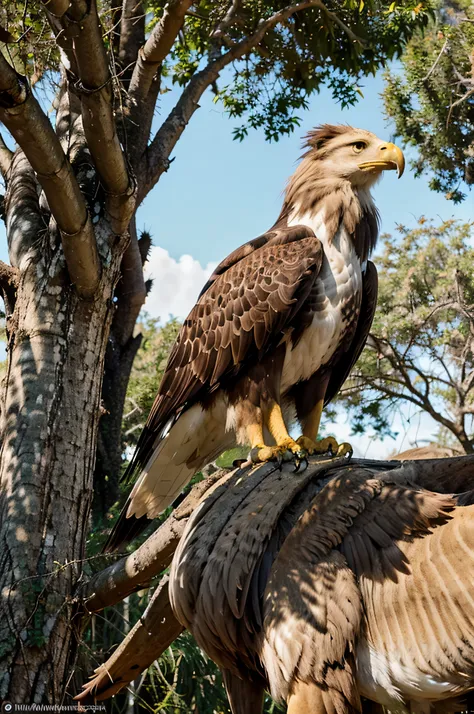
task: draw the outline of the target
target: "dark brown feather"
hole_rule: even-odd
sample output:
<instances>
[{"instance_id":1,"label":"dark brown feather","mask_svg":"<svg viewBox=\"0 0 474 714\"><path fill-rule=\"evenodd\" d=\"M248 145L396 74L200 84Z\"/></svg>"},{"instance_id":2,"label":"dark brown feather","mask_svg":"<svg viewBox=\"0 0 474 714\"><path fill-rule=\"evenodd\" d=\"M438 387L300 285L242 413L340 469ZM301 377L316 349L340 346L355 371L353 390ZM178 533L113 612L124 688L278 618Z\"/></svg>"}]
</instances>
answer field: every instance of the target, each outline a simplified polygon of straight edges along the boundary
<instances>
[{"instance_id":1,"label":"dark brown feather","mask_svg":"<svg viewBox=\"0 0 474 714\"><path fill-rule=\"evenodd\" d=\"M456 502L451 496L424 491L404 485L400 487L387 480L387 484L383 486L376 500L354 519L353 525L342 541L340 549L346 558L349 565L358 577L363 576L380 581L388 577L396 583L399 572L407 572L406 558L397 545L398 542L407 541L427 535L432 527L441 524L449 519Z\"/></svg>"},{"instance_id":2,"label":"dark brown feather","mask_svg":"<svg viewBox=\"0 0 474 714\"><path fill-rule=\"evenodd\" d=\"M225 669L221 669L222 675L230 705L232 714L261 714L263 707L263 700L265 685L264 680L253 681L250 671L244 679Z\"/></svg>"}]
</instances>

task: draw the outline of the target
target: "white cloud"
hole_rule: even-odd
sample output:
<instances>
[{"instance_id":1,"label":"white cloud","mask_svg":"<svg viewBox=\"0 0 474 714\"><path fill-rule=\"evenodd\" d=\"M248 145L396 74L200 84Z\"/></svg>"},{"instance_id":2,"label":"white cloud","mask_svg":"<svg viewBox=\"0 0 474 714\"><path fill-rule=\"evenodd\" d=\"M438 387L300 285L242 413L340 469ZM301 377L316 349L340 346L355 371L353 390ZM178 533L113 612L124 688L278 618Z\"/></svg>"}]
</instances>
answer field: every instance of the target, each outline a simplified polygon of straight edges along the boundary
<instances>
[{"instance_id":1,"label":"white cloud","mask_svg":"<svg viewBox=\"0 0 474 714\"><path fill-rule=\"evenodd\" d=\"M217 264L213 262L208 264L204 267L190 255L183 255L177 260L171 257L168 251L158 246L154 246L151 250L145 269L145 278L153 278L153 286L146 300L145 309L151 316L161 318L161 322L166 322L171 316L184 319L195 303L199 293Z\"/></svg>"}]
</instances>

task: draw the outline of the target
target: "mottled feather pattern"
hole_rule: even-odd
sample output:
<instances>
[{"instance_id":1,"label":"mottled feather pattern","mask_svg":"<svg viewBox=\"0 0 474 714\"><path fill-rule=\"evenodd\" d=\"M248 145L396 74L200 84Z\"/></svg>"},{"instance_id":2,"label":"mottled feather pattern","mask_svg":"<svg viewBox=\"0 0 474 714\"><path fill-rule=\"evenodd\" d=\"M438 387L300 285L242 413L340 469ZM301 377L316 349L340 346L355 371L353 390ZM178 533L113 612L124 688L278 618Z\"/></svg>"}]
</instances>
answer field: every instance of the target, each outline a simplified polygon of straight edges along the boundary
<instances>
[{"instance_id":1,"label":"mottled feather pattern","mask_svg":"<svg viewBox=\"0 0 474 714\"><path fill-rule=\"evenodd\" d=\"M284 543L273 566L266 590L264 605L264 625L265 639L261 656L265 666L273 696L286 701L293 681L311 682L327 687L326 676L331 669L331 688L342 693L355 690L355 672L353 667L345 668L346 658L354 651L361 620L361 598L354 576L342 554L334 551L348 532L355 518L380 491L380 484L372 479L367 480L366 471L352 473L350 481L346 476L335 476L319 493L293 529ZM350 705L360 709L357 698Z\"/></svg>"},{"instance_id":2,"label":"mottled feather pattern","mask_svg":"<svg viewBox=\"0 0 474 714\"><path fill-rule=\"evenodd\" d=\"M320 260L321 246L313 235L294 243L284 244L275 249L265 246L234 265L223 275L218 277L202 296L185 322L172 351L160 389L160 395L166 402L166 413L176 407L176 402L180 403L193 396L193 391L205 385L209 390L216 386L229 369L237 371L244 357L250 357L249 351L256 356L268 346L269 337L281 339L281 331L292 317L292 308L300 297L299 289L306 281L311 283ZM160 420L161 412L157 408L156 418Z\"/></svg>"},{"instance_id":3,"label":"mottled feather pattern","mask_svg":"<svg viewBox=\"0 0 474 714\"><path fill-rule=\"evenodd\" d=\"M362 299L359 316L353 334L347 336L338 353L334 356L331 366L331 373L324 397L325 404L329 403L336 395L342 387L361 354L367 340L373 320L377 303L378 281L377 271L373 262L369 261L363 278Z\"/></svg>"},{"instance_id":4,"label":"mottled feather pattern","mask_svg":"<svg viewBox=\"0 0 474 714\"><path fill-rule=\"evenodd\" d=\"M383 486L375 502L371 503L354 521L353 526L343 540L340 547L349 565L358 577L363 576L384 581L387 577L397 582L399 573L409 573L407 561L398 544L404 541L409 541L427 535L432 527L447 522L456 503L451 496L422 491L406 486L400 487L390 483Z\"/></svg>"},{"instance_id":5,"label":"mottled feather pattern","mask_svg":"<svg viewBox=\"0 0 474 714\"><path fill-rule=\"evenodd\" d=\"M366 623L363 642L359 654L359 685L363 694L376 699L390 709L401 708L399 703L419 698L422 691L425 699L441 699L439 710L444 705L446 711L462 711L469 707L456 705L455 698L472 689L474 684L474 600L471 587L474 580L474 506L450 510L450 517L444 524L421 538L402 539L397 544L408 567L395 578L382 579L373 575L373 566L358 578L366 609Z\"/></svg>"},{"instance_id":6,"label":"mottled feather pattern","mask_svg":"<svg viewBox=\"0 0 474 714\"><path fill-rule=\"evenodd\" d=\"M262 598L265 583L261 583L256 569L259 565L267 572L271 563L263 561L269 550L275 554L288 529L284 522L274 543L272 535L283 511L288 508L311 477L306 472L294 475L291 486L285 488L285 499L281 498L282 485L287 480L277 467L268 465L265 469L260 468L245 477L245 482L239 484L238 473L226 488L212 495L213 520L209 522L209 508L205 500L193 515L177 550L172 567L172 583L180 583L179 590L173 585L171 592L172 603L180 620L186 622L201 646L212 651L211 656L223 667L238 672L241 666L256 667L255 638L263 621ZM233 485L238 488L238 499L232 491ZM254 603L255 608L247 609L248 602ZM300 514L292 511L294 519Z\"/></svg>"},{"instance_id":7,"label":"mottled feather pattern","mask_svg":"<svg viewBox=\"0 0 474 714\"><path fill-rule=\"evenodd\" d=\"M189 523L173 561L171 576L171 598L178 619L192 631L201 647L230 674L260 682L263 676L275 699L288 699L297 682L318 687L339 714L360 711L359 688L376 686L360 668L365 646L360 638L366 637L376 651L390 659L393 646L403 653L403 638L381 641L378 627L387 632L380 605L390 584L413 576L413 563L419 561L419 548L426 550L434 537L439 539L437 555L456 541L441 538L460 510L451 496L426 492L403 480L392 481L388 472L377 478L360 468L325 474L324 469L313 479L298 473L290 480L269 466L241 481L237 472L228 483L228 487L212 494L208 504L205 499ZM474 653L462 646L458 633L450 639L445 646L467 672L471 672L469 658ZM460 518L456 535L467 551L474 543L474 527ZM459 569L453 549L446 557L452 572ZM367 603L375 601L378 613L366 613ZM465 602L466 613L474 612L474 598ZM442 598L444 573L438 567ZM456 615L460 627L465 620L464 616ZM399 608L411 601L405 598Z\"/></svg>"}]
</instances>

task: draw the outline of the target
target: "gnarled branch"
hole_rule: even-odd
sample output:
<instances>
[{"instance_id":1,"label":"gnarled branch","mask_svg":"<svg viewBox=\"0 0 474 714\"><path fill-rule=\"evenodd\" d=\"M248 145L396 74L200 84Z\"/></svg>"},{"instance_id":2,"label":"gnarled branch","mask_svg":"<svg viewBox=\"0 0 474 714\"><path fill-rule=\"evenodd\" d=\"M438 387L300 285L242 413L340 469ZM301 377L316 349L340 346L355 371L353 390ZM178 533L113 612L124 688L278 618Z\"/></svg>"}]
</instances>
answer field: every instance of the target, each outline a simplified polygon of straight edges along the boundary
<instances>
[{"instance_id":1,"label":"gnarled branch","mask_svg":"<svg viewBox=\"0 0 474 714\"><path fill-rule=\"evenodd\" d=\"M11 175L7 185L4 206L5 210L8 248L10 262L13 267L19 267L22 260L36 241L39 232L44 226L40 212L36 178L30 163L21 149L17 149L12 159Z\"/></svg>"},{"instance_id":2,"label":"gnarled branch","mask_svg":"<svg viewBox=\"0 0 474 714\"><path fill-rule=\"evenodd\" d=\"M184 22L186 12L192 4L192 0L171 0L165 6L163 15L153 30L145 45L140 49L130 84L129 95L133 103L137 104L147 96L155 74L171 49L178 33Z\"/></svg>"},{"instance_id":3,"label":"gnarled branch","mask_svg":"<svg viewBox=\"0 0 474 714\"><path fill-rule=\"evenodd\" d=\"M76 87L80 94L82 105L83 125L88 146L107 195L106 207L113 230L119 235L126 231L135 207L134 185L129 175L125 158L117 133L112 105L111 78L101 32L95 0L87 3L82 0L74 0L68 15L74 22L77 34L74 38L74 49L80 81Z\"/></svg>"},{"instance_id":4,"label":"gnarled branch","mask_svg":"<svg viewBox=\"0 0 474 714\"><path fill-rule=\"evenodd\" d=\"M7 316L12 314L14 308L16 292L19 281L19 269L0 261L0 289L2 293L5 306L5 311Z\"/></svg>"},{"instance_id":5,"label":"gnarled branch","mask_svg":"<svg viewBox=\"0 0 474 714\"><path fill-rule=\"evenodd\" d=\"M72 168L63 151L60 142L49 121L31 92L26 80L13 69L2 55L0 55L0 118L20 146L35 172L47 198L49 207L60 231L66 262L71 280L80 295L87 298L93 296L100 278L100 268L93 228L82 193L73 173Z\"/></svg>"},{"instance_id":6,"label":"gnarled branch","mask_svg":"<svg viewBox=\"0 0 474 714\"><path fill-rule=\"evenodd\" d=\"M0 133L0 171L5 180L10 168L13 156L13 152L9 149L5 143L3 138Z\"/></svg>"},{"instance_id":7,"label":"gnarled branch","mask_svg":"<svg viewBox=\"0 0 474 714\"><path fill-rule=\"evenodd\" d=\"M145 33L145 12L143 4L141 0L123 0L120 27L120 40L118 56L122 67L122 79L129 80L133 73L134 66L138 58L139 50L144 41Z\"/></svg>"},{"instance_id":8,"label":"gnarled branch","mask_svg":"<svg viewBox=\"0 0 474 714\"><path fill-rule=\"evenodd\" d=\"M143 545L130 555L125 557L94 576L77 595L85 601L85 606L88 612L96 612L108 606L115 604L134 592L144 587L148 587L152 579L160 574L170 563L174 552L185 528L187 518L194 509L200 499L215 482L222 478L223 471L220 471L195 485L190 493L183 502L170 516L147 540Z\"/></svg>"},{"instance_id":9,"label":"gnarled branch","mask_svg":"<svg viewBox=\"0 0 474 714\"><path fill-rule=\"evenodd\" d=\"M215 40L223 40L225 36L225 31L232 25L234 21L236 16L241 8L241 0L232 0L224 16L215 29L212 33L211 37Z\"/></svg>"},{"instance_id":10,"label":"gnarled branch","mask_svg":"<svg viewBox=\"0 0 474 714\"><path fill-rule=\"evenodd\" d=\"M122 259L121 270L121 277L116 289L117 307L112 326L112 336L121 347L132 337L135 324L146 297L146 290L143 272L143 267L136 229L136 222L133 218L129 227L131 239Z\"/></svg>"},{"instance_id":11,"label":"gnarled branch","mask_svg":"<svg viewBox=\"0 0 474 714\"><path fill-rule=\"evenodd\" d=\"M184 628L176 619L171 608L168 590L168 577L166 576L162 581L152 597L148 606L142 616L108 660L94 671L94 675L88 683L84 685L83 690L75 699L81 701L87 700L92 697L97 701L101 701L112 696L136 678L139 674L150 666L182 632Z\"/></svg>"}]
</instances>

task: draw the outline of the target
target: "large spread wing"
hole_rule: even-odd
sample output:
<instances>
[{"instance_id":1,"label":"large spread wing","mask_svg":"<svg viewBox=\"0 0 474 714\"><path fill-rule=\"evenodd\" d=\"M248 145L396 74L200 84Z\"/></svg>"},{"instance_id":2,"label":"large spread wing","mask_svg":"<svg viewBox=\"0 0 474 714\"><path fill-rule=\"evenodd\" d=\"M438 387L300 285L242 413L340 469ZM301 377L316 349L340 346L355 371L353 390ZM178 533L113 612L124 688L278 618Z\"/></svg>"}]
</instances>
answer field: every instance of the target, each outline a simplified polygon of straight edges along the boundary
<instances>
[{"instance_id":1,"label":"large spread wing","mask_svg":"<svg viewBox=\"0 0 474 714\"><path fill-rule=\"evenodd\" d=\"M147 462L159 432L184 409L218 388L224 382L236 377L246 367L276 346L310 291L322 262L323 247L312 231L303 225L290 228L278 228L246 244L233 253L220 264L206 285L182 327L173 348L157 395L128 472L131 476Z\"/></svg>"},{"instance_id":2,"label":"large spread wing","mask_svg":"<svg viewBox=\"0 0 474 714\"><path fill-rule=\"evenodd\" d=\"M373 320L377 302L378 282L377 270L372 262L368 261L367 267L363 281L363 291L361 307L356 330L353 338L342 353L338 362L333 368L326 392L325 397L325 404L329 403L337 394L348 377L350 372L356 363L366 343Z\"/></svg>"}]
</instances>

